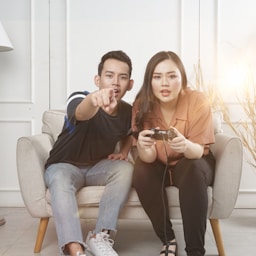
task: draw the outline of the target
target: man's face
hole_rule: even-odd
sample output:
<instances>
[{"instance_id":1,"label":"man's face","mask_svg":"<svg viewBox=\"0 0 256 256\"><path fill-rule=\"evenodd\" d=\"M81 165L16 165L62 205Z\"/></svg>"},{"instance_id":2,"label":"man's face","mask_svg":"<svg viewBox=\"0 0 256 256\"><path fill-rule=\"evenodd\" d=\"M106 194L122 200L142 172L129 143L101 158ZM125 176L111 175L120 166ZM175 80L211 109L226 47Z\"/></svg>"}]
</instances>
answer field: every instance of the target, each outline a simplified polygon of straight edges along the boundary
<instances>
[{"instance_id":1,"label":"man's face","mask_svg":"<svg viewBox=\"0 0 256 256\"><path fill-rule=\"evenodd\" d=\"M129 76L129 66L125 62L119 61L115 59L109 59L104 62L104 63L101 75L97 75L95 78L95 83L100 89L107 88L113 88L114 90L116 100L118 101L123 97L127 90L131 90L133 83Z\"/></svg>"}]
</instances>

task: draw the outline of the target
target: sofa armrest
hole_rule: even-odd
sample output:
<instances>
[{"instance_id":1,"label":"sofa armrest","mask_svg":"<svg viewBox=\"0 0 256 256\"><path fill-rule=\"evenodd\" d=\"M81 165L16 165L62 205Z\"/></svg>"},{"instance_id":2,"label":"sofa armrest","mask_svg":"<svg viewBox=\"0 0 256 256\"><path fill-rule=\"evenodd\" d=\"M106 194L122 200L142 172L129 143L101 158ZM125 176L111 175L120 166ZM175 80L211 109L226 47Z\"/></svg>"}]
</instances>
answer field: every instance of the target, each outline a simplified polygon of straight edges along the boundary
<instances>
[{"instance_id":1,"label":"sofa armrest","mask_svg":"<svg viewBox=\"0 0 256 256\"><path fill-rule=\"evenodd\" d=\"M21 191L22 197L27 208L32 217L48 217L46 206L46 188L43 174L45 169L44 166L50 150L53 144L53 139L49 135L45 134L33 135L35 136L23 137L19 138L17 142L16 156L18 177Z\"/></svg>"},{"instance_id":2,"label":"sofa armrest","mask_svg":"<svg viewBox=\"0 0 256 256\"><path fill-rule=\"evenodd\" d=\"M240 183L242 170L243 156L243 149L241 141L238 137L234 137L221 133L217 133L215 137L217 143L211 145L211 149L216 159L215 178L213 188L213 206L209 216L211 218L216 218L220 219L229 217L233 210L236 202L239 190Z\"/></svg>"}]
</instances>

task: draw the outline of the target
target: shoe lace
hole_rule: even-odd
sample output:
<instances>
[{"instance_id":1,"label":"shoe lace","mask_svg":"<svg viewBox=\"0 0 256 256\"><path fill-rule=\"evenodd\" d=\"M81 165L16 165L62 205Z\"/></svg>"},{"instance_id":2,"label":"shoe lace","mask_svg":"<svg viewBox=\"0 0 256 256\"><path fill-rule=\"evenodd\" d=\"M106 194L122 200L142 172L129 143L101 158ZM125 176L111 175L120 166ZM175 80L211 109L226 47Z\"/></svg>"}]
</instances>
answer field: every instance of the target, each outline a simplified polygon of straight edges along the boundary
<instances>
[{"instance_id":1,"label":"shoe lace","mask_svg":"<svg viewBox=\"0 0 256 256\"><path fill-rule=\"evenodd\" d=\"M105 254L103 255L108 255L108 253L113 253L113 247L114 243L113 239L110 239L108 234L107 234L103 232L102 232L96 235L96 237L95 243L96 243L98 248Z\"/></svg>"}]
</instances>

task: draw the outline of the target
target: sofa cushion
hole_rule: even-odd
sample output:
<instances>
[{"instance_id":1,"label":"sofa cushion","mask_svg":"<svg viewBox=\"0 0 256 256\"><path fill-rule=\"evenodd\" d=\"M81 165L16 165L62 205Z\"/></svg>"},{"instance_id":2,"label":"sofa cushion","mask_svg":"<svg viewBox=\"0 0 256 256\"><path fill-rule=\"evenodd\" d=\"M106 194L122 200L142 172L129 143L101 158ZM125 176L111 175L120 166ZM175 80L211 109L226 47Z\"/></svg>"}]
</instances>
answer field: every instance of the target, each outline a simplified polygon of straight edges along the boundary
<instances>
[{"instance_id":1,"label":"sofa cushion","mask_svg":"<svg viewBox=\"0 0 256 256\"><path fill-rule=\"evenodd\" d=\"M98 207L105 187L103 186L86 186L88 187L84 187L78 191L77 196L78 205L83 206ZM169 205L173 207L178 207L180 206L179 201L179 193L177 188L173 186L170 186L166 188L168 196L169 201ZM126 204L126 205L131 206L141 206L138 196L134 188L132 188ZM208 187L208 202L209 208L212 204L212 187ZM51 199L50 195L49 190L47 190L46 197L47 202L51 204Z\"/></svg>"}]
</instances>

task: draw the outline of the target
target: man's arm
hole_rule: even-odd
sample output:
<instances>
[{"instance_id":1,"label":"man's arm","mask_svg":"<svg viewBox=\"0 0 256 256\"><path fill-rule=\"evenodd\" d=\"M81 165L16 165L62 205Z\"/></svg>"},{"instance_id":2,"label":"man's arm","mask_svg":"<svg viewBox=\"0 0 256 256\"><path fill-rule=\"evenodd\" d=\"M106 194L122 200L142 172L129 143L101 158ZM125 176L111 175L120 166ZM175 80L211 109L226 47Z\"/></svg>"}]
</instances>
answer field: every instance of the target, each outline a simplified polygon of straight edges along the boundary
<instances>
[{"instance_id":1,"label":"man's arm","mask_svg":"<svg viewBox=\"0 0 256 256\"><path fill-rule=\"evenodd\" d=\"M114 90L111 88L107 88L105 89L101 89L92 93L88 94L81 102L77 107L75 113L76 120L82 121L91 119L97 112L101 106L106 112L111 114L111 111L115 108L117 104L116 100L114 96Z\"/></svg>"},{"instance_id":2,"label":"man's arm","mask_svg":"<svg viewBox=\"0 0 256 256\"><path fill-rule=\"evenodd\" d=\"M126 160L127 158L132 145L132 136L129 136L120 141L120 148L119 152L111 154L107 157L110 159L117 160Z\"/></svg>"}]
</instances>

